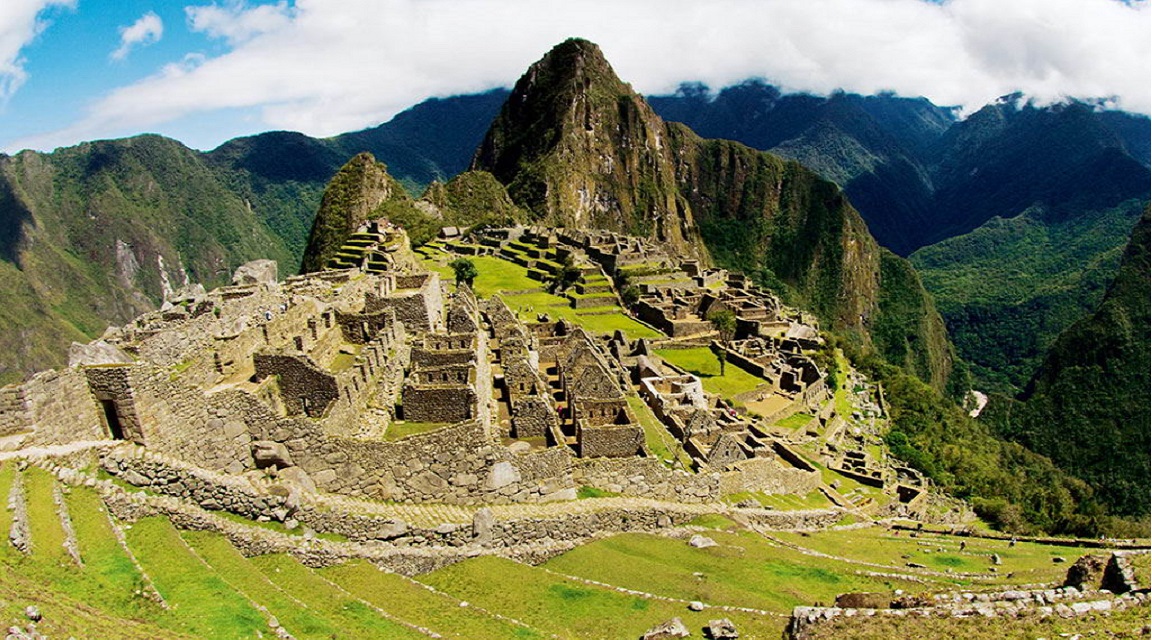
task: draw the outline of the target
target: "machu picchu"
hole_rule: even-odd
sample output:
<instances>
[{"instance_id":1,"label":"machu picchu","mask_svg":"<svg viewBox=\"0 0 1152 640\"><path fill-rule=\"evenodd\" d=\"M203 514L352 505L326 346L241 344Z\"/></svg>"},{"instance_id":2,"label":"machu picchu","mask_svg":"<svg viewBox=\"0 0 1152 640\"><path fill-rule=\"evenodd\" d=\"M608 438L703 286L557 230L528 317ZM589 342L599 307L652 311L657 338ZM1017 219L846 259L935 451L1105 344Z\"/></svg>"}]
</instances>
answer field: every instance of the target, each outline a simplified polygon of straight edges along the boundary
<instances>
[{"instance_id":1,"label":"machu picchu","mask_svg":"<svg viewBox=\"0 0 1152 640\"><path fill-rule=\"evenodd\" d=\"M10 638L1075 638L1148 636L1150 572L1147 487L1147 200L1133 200L1128 185L1148 174L1137 122L1102 116L1085 124L1117 150L1101 183L1114 184L1113 234L1134 208L1145 207L1119 269L1096 315L1071 326L1014 400L971 387L988 372L961 358L914 263L875 239L876 193L903 174L942 189L890 215L935 218L921 229L877 228L908 251L937 236L989 238L977 218L993 214L987 193L953 221L920 214L957 183L978 186L997 166L957 160L966 136L999 144L1018 110L1087 116L1084 107L1000 102L970 116L897 96L786 96L757 80L711 95L701 84L650 102L614 71L598 44L569 37L526 69L511 91L436 99L397 117L398 124L319 140L291 131L231 141L210 153L153 135L0 158L0 263L11 294L0 307L0 625ZM705 129L746 118L734 135L708 139L653 104ZM1051 273L1107 238L1053 251ZM1021 219L1060 217L1063 204L1032 203ZM735 142L773 123L772 144ZM919 120L919 130L901 138L888 120Z\"/></svg>"}]
</instances>

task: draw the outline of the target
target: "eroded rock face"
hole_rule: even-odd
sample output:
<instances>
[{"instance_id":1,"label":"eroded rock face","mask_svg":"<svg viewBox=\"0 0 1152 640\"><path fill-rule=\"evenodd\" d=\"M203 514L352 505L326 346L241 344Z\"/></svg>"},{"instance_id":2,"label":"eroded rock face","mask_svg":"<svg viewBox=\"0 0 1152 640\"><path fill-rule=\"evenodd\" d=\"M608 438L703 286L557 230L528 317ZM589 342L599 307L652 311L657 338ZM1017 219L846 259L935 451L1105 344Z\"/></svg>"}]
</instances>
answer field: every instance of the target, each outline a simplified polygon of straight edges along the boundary
<instances>
[{"instance_id":1,"label":"eroded rock face","mask_svg":"<svg viewBox=\"0 0 1152 640\"><path fill-rule=\"evenodd\" d=\"M69 350L69 366L124 364L133 362L133 358L124 351L102 339L99 339L87 344L73 342Z\"/></svg>"},{"instance_id":2,"label":"eroded rock face","mask_svg":"<svg viewBox=\"0 0 1152 640\"><path fill-rule=\"evenodd\" d=\"M278 282L278 265L275 260L261 259L248 262L240 266L233 274L232 284L239 285L274 283Z\"/></svg>"}]
</instances>

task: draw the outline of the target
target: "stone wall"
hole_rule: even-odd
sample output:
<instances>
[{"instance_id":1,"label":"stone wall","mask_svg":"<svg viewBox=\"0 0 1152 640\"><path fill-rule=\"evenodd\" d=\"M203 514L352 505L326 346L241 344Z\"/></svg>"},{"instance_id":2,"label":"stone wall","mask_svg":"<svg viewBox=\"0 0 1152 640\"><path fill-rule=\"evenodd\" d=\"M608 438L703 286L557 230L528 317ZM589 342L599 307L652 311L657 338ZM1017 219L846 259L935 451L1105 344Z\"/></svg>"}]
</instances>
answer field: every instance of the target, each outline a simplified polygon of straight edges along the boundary
<instances>
[{"instance_id":1,"label":"stone wall","mask_svg":"<svg viewBox=\"0 0 1152 640\"><path fill-rule=\"evenodd\" d=\"M320 369L305 356L299 355L264 353L256 353L253 357L256 378L261 379L271 376L277 376L284 405L290 414L297 415L301 414L316 418L322 416L337 398L339 390L334 376Z\"/></svg>"},{"instance_id":2,"label":"stone wall","mask_svg":"<svg viewBox=\"0 0 1152 640\"><path fill-rule=\"evenodd\" d=\"M24 390L23 385L8 385L0 389L0 438L30 430L31 422L28 418L25 402Z\"/></svg>"},{"instance_id":3,"label":"stone wall","mask_svg":"<svg viewBox=\"0 0 1152 640\"><path fill-rule=\"evenodd\" d=\"M403 416L406 421L441 423L453 423L476 418L478 410L478 399L476 391L469 384L451 383L423 384L410 382L404 386L403 397Z\"/></svg>"},{"instance_id":4,"label":"stone wall","mask_svg":"<svg viewBox=\"0 0 1152 640\"><path fill-rule=\"evenodd\" d=\"M820 473L814 469L806 471L770 458L758 458L736 462L734 471L726 471L721 474L721 494L726 495L748 491L758 491L768 494L788 494L805 495L818 489L821 483Z\"/></svg>"},{"instance_id":5,"label":"stone wall","mask_svg":"<svg viewBox=\"0 0 1152 640\"><path fill-rule=\"evenodd\" d=\"M617 425L609 424L597 425L591 424L584 420L578 420L577 425L577 440L582 458L596 457L607 457L622 458L643 454L644 438L643 430L638 425Z\"/></svg>"},{"instance_id":6,"label":"stone wall","mask_svg":"<svg viewBox=\"0 0 1152 640\"><path fill-rule=\"evenodd\" d=\"M136 415L143 432L144 442L148 447L204 468L235 473L254 468L250 447L251 438L248 429L235 404L224 402L231 396L206 395L199 389L186 385L164 368L136 364L127 370Z\"/></svg>"},{"instance_id":7,"label":"stone wall","mask_svg":"<svg viewBox=\"0 0 1152 640\"><path fill-rule=\"evenodd\" d=\"M52 370L38 373L21 385L4 386L0 401L0 437L19 435L19 446L48 445L83 440L102 440L110 437L102 416L102 410L89 390L88 380L80 369L70 368L58 371Z\"/></svg>"},{"instance_id":8,"label":"stone wall","mask_svg":"<svg viewBox=\"0 0 1152 640\"><path fill-rule=\"evenodd\" d=\"M671 470L653 458L597 458L579 460L574 469L575 481L580 484L623 495L651 498L661 500L695 503L717 501L720 497L720 475L715 473L695 474L680 470Z\"/></svg>"}]
</instances>

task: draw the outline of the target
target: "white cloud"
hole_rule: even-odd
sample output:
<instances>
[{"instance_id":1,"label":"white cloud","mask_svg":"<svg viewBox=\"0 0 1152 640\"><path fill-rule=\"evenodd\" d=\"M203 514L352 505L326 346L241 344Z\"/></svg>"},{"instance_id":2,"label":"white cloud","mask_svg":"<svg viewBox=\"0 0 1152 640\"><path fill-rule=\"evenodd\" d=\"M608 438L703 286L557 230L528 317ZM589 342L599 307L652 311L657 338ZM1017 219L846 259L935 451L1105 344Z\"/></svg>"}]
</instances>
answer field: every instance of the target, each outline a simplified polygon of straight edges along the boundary
<instances>
[{"instance_id":1,"label":"white cloud","mask_svg":"<svg viewBox=\"0 0 1152 640\"><path fill-rule=\"evenodd\" d=\"M0 103L4 102L16 92L28 77L24 67L25 62L20 52L49 24L42 17L43 12L52 7L73 7L76 0L3 0L0 4Z\"/></svg>"},{"instance_id":2,"label":"white cloud","mask_svg":"<svg viewBox=\"0 0 1152 640\"><path fill-rule=\"evenodd\" d=\"M121 41L119 47L110 54L111 59L118 61L125 59L130 52L138 46L145 46L159 41L163 35L163 22L157 14L150 11L142 16L133 24L119 29Z\"/></svg>"},{"instance_id":3,"label":"white cloud","mask_svg":"<svg viewBox=\"0 0 1152 640\"><path fill-rule=\"evenodd\" d=\"M233 0L222 6L215 4L203 6L190 6L185 8L191 30L204 33L214 38L222 38L234 45L248 40L260 34L285 28L289 26L293 12L284 0L274 5L260 5L250 8L244 0Z\"/></svg>"},{"instance_id":4,"label":"white cloud","mask_svg":"<svg viewBox=\"0 0 1152 640\"><path fill-rule=\"evenodd\" d=\"M94 104L87 116L68 129L14 143L40 148L108 135L122 135L195 114L224 109L259 110L263 121L253 129L282 128L323 136L374 125L422 99L512 85L528 65L565 37L582 36L599 43L621 77L643 93L672 92L680 82L698 80L716 88L751 77L763 77L787 89L824 93L837 89L863 93L890 91L909 96L924 95L938 104L974 108L1017 90L1043 101L1065 97L1112 97L1120 108L1148 114L1152 109L1149 0L1125 3L1113 0L859 0L437 0L298 0L292 8L285 4L254 6L235 0L228 4L188 7L190 27L234 44L229 52L191 64L170 65L149 78L114 91Z\"/></svg>"}]
</instances>

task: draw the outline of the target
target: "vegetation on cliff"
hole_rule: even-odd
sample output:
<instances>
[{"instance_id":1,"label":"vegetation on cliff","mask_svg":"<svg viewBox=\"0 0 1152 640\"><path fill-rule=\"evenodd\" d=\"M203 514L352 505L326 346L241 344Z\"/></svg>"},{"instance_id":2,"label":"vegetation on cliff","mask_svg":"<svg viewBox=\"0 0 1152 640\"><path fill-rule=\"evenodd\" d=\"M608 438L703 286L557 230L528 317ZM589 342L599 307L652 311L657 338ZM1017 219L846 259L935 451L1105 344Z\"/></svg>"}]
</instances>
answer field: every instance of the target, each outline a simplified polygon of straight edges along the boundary
<instances>
[{"instance_id":1,"label":"vegetation on cliff","mask_svg":"<svg viewBox=\"0 0 1152 640\"><path fill-rule=\"evenodd\" d=\"M1052 458L1058 465L1092 485L1100 502L1117 515L1146 518L1149 513L1149 454L1151 426L1149 408L1152 403L1152 363L1150 359L1150 318L1149 217L1146 209L1133 231L1116 276L1099 307L1060 335L1019 401L1001 397L991 404L985 418L1002 434Z\"/></svg>"},{"instance_id":2,"label":"vegetation on cliff","mask_svg":"<svg viewBox=\"0 0 1152 640\"><path fill-rule=\"evenodd\" d=\"M0 294L5 301L0 316L5 330L0 337L0 381L11 382L29 373L63 364L70 341L87 341L101 334L109 323L124 323L159 304L166 286L177 290L189 280L211 286L227 283L234 269L250 259L267 258L291 262L286 244L202 161L201 155L177 142L157 136L142 136L123 140L92 142L46 154L30 152L0 158Z\"/></svg>"}]
</instances>

